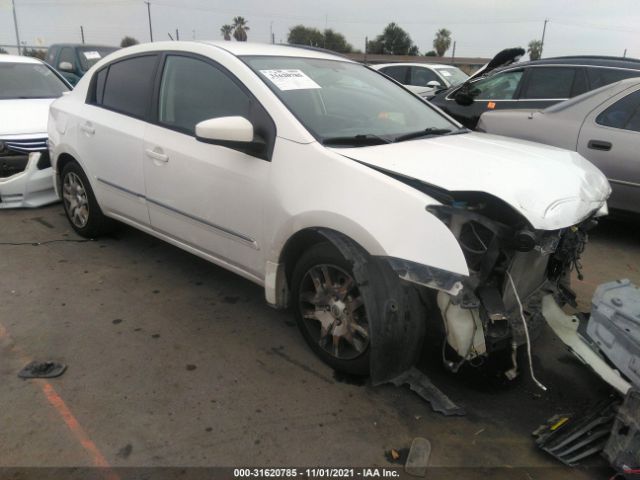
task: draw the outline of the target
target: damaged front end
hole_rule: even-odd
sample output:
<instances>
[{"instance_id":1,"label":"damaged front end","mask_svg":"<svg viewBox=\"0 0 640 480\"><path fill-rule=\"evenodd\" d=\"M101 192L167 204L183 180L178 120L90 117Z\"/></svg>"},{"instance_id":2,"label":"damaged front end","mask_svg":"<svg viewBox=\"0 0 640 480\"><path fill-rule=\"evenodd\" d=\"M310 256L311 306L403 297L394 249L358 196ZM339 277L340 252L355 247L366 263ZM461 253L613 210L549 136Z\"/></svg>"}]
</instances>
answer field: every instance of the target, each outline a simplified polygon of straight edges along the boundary
<instances>
[{"instance_id":1,"label":"damaged front end","mask_svg":"<svg viewBox=\"0 0 640 480\"><path fill-rule=\"evenodd\" d=\"M430 283L413 281L438 290L437 303L446 330L446 344L443 349L443 360L446 367L456 373L465 362L481 363L483 358L497 351L512 350L513 367L505 373L510 378L514 378L518 372L515 352L518 347L529 343L531 338L536 336L545 320L543 313L543 298L550 295L560 304L575 304L575 295L568 284L572 269L580 270L580 257L587 240L587 232L597 224L593 214L570 227L551 231L533 229L525 218L504 202L488 194L471 192L457 194L448 203L427 206L427 210L446 224L458 241L468 265L470 276L457 278L455 283L438 282L435 275Z\"/></svg>"},{"instance_id":2,"label":"damaged front end","mask_svg":"<svg viewBox=\"0 0 640 480\"><path fill-rule=\"evenodd\" d=\"M57 201L53 183L53 173L47 149L46 138L38 137L34 138L22 136L18 138L0 138L0 209L15 208L33 208L53 203Z\"/></svg>"}]
</instances>

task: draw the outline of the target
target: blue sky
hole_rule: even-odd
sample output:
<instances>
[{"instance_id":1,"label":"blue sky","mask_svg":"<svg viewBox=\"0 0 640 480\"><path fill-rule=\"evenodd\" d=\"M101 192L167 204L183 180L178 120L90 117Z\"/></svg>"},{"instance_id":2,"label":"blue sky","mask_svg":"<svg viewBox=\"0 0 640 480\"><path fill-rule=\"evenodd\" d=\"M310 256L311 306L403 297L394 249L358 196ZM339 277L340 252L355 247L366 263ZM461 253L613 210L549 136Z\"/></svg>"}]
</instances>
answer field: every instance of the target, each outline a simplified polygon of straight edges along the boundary
<instances>
[{"instance_id":1,"label":"blue sky","mask_svg":"<svg viewBox=\"0 0 640 480\"><path fill-rule=\"evenodd\" d=\"M527 45L530 40L540 38L544 19L549 18L544 56L577 54L621 55L626 47L628 56L640 57L640 11L637 0L424 0L239 0L229 1L211 0L151 0L154 40L166 40L179 29L181 39L221 39L219 29L222 24L230 22L233 16L242 15L249 21L249 41L267 42L272 29L277 42L285 41L289 27L300 23L322 29L327 26L343 33L354 47L364 49L364 37L374 38L388 22L395 21L407 30L422 52L429 50L436 30L442 26L452 31L457 44L456 56L476 56L489 57L502 48ZM33 45L80 41L80 25L84 26L86 42L117 45L123 36L130 35L143 42L149 40L146 3L140 0L15 0L21 40ZM15 44L15 37L10 0L0 0L0 44Z\"/></svg>"}]
</instances>

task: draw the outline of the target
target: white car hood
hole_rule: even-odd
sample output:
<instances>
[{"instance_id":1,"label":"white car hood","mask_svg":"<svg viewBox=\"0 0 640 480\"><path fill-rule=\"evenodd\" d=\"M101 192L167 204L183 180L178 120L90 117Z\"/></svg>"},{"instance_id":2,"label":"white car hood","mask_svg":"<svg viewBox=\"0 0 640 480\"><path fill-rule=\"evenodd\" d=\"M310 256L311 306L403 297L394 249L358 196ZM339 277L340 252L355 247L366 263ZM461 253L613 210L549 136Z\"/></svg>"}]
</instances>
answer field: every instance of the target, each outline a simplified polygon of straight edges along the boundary
<instances>
[{"instance_id":1,"label":"white car hood","mask_svg":"<svg viewBox=\"0 0 640 480\"><path fill-rule=\"evenodd\" d=\"M6 137L7 136L29 134L40 134L47 131L48 110L50 105L55 99L51 98L45 99L0 99L0 136Z\"/></svg>"},{"instance_id":2,"label":"white car hood","mask_svg":"<svg viewBox=\"0 0 640 480\"><path fill-rule=\"evenodd\" d=\"M336 148L332 150L357 161L452 191L475 191L488 193L505 201L522 214L535 229L552 230L568 227L583 220L594 211L602 208L611 191L607 179L601 172L578 153L532 142L479 133L469 133L447 136L434 137L383 145L357 148Z\"/></svg>"}]
</instances>

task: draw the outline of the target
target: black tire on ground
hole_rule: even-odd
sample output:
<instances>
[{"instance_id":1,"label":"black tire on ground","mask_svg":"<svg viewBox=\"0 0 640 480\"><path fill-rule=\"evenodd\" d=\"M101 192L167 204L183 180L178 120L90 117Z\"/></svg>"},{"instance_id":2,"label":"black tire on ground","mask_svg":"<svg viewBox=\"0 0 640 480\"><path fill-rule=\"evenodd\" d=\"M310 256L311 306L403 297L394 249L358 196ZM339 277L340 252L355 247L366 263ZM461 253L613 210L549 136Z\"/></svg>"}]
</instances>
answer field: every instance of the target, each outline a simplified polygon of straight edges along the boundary
<instances>
[{"instance_id":1,"label":"black tire on ground","mask_svg":"<svg viewBox=\"0 0 640 480\"><path fill-rule=\"evenodd\" d=\"M323 265L335 266L348 274L355 280L352 264L342 256L338 249L329 242L323 242L313 246L302 255L295 266L292 275L292 304L298 326L304 338L316 355L327 364L336 370L350 374L359 375L369 375L370 344L359 354L353 358L339 358L330 353L319 344L320 331L319 322L304 318L303 305L300 296L304 291L305 282L309 282L308 272L315 267ZM318 332L315 336L309 324L318 323ZM365 303L363 307L365 311L369 306ZM358 286L356 281L356 290Z\"/></svg>"},{"instance_id":2,"label":"black tire on ground","mask_svg":"<svg viewBox=\"0 0 640 480\"><path fill-rule=\"evenodd\" d=\"M63 169L61 176L61 188L64 195L65 183L65 179L71 175L75 175L75 179L80 183L85 192L88 205L88 218L86 222L83 226L76 225L72 219L72 215L69 210L68 202L63 199L63 205L68 220L75 232L79 235L85 238L95 238L113 231L117 225L115 221L105 216L99 206L90 184L86 175L78 163L74 162L69 162Z\"/></svg>"}]
</instances>

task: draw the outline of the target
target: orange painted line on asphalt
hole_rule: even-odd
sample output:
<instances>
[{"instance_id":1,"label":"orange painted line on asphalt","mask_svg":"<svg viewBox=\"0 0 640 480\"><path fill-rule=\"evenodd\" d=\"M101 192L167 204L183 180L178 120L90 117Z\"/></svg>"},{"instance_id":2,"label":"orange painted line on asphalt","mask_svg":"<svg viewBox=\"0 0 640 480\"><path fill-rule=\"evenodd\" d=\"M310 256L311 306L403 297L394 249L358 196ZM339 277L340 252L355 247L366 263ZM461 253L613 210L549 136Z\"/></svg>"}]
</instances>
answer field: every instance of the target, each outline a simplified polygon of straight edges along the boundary
<instances>
[{"instance_id":1,"label":"orange painted line on asphalt","mask_svg":"<svg viewBox=\"0 0 640 480\"><path fill-rule=\"evenodd\" d=\"M60 395L56 391L54 387L47 381L43 379L35 379L34 381L40 388L48 402L56 411L79 443L89 455L94 466L106 469L103 473L106 480L120 480L120 477L112 470L110 465L104 456L93 441L89 437ZM19 356L24 363L29 363L31 360L14 342L10 349ZM0 324L0 339L11 340L6 328Z\"/></svg>"}]
</instances>

